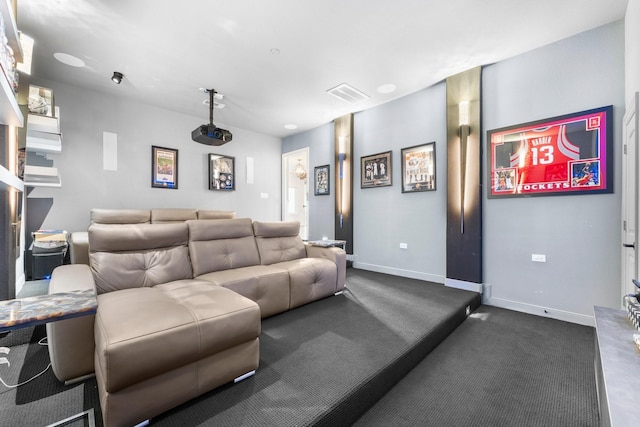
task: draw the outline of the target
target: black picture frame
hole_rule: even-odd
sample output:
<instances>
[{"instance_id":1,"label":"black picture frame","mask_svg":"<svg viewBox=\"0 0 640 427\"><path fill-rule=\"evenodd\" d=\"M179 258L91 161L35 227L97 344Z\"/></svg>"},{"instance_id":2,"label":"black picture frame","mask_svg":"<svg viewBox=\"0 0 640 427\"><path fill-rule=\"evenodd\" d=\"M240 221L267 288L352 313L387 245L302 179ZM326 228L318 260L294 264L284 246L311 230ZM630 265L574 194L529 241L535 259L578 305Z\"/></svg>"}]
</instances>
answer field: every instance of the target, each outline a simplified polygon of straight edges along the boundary
<instances>
[{"instance_id":1,"label":"black picture frame","mask_svg":"<svg viewBox=\"0 0 640 427\"><path fill-rule=\"evenodd\" d=\"M401 150L402 182L402 193L408 193L430 191L436 191L436 145L434 141L429 143L403 148Z\"/></svg>"},{"instance_id":2,"label":"black picture frame","mask_svg":"<svg viewBox=\"0 0 640 427\"><path fill-rule=\"evenodd\" d=\"M210 153L208 156L208 180L209 190L220 191L235 191L235 157Z\"/></svg>"},{"instance_id":3,"label":"black picture frame","mask_svg":"<svg viewBox=\"0 0 640 427\"><path fill-rule=\"evenodd\" d=\"M487 131L487 181L488 185L487 194L489 199L516 197L613 193L613 106L597 108Z\"/></svg>"},{"instance_id":4,"label":"black picture frame","mask_svg":"<svg viewBox=\"0 0 640 427\"><path fill-rule=\"evenodd\" d=\"M361 188L370 188L388 186L392 186L392 152L390 151L384 152L361 157Z\"/></svg>"},{"instance_id":5,"label":"black picture frame","mask_svg":"<svg viewBox=\"0 0 640 427\"><path fill-rule=\"evenodd\" d=\"M325 165L321 166L316 166L314 169L314 195L318 196L323 195L330 195L330 165Z\"/></svg>"},{"instance_id":6,"label":"black picture frame","mask_svg":"<svg viewBox=\"0 0 640 427\"><path fill-rule=\"evenodd\" d=\"M151 184L152 188L178 189L178 150L170 148L156 146L152 146Z\"/></svg>"}]
</instances>

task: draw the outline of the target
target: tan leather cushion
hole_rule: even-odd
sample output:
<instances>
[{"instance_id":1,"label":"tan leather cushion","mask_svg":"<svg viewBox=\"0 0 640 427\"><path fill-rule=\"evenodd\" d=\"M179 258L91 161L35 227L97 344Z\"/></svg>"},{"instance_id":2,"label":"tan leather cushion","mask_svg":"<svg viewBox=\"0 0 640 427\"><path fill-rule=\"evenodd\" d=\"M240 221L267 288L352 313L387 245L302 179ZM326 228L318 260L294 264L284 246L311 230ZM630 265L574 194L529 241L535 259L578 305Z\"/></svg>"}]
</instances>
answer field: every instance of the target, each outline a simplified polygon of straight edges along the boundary
<instances>
[{"instance_id":1,"label":"tan leather cushion","mask_svg":"<svg viewBox=\"0 0 640 427\"><path fill-rule=\"evenodd\" d=\"M149 223L151 219L149 210L137 209L92 209L90 215L91 223L108 224L132 224Z\"/></svg>"},{"instance_id":2,"label":"tan leather cushion","mask_svg":"<svg viewBox=\"0 0 640 427\"><path fill-rule=\"evenodd\" d=\"M337 285L337 267L335 263L327 259L321 258L304 258L295 260L288 261L271 265L271 266L287 270L289 274L290 282L290 308L294 308L307 303L335 294Z\"/></svg>"},{"instance_id":3,"label":"tan leather cushion","mask_svg":"<svg viewBox=\"0 0 640 427\"><path fill-rule=\"evenodd\" d=\"M253 235L251 219L230 219L186 221L189 228L189 248L194 277L211 272L243 267L260 264L260 259Z\"/></svg>"},{"instance_id":4,"label":"tan leather cushion","mask_svg":"<svg viewBox=\"0 0 640 427\"><path fill-rule=\"evenodd\" d=\"M166 208L161 208L157 209L151 209L151 222L156 224L165 223L183 222L189 220L197 219L197 213L195 209Z\"/></svg>"},{"instance_id":5,"label":"tan leather cushion","mask_svg":"<svg viewBox=\"0 0 640 427\"><path fill-rule=\"evenodd\" d=\"M96 284L96 288L99 294L116 290L140 287L148 287L175 280L193 278L187 245L188 239L188 227L184 222L175 224L130 224L116 227L96 224L90 226L88 231L89 235L90 265Z\"/></svg>"},{"instance_id":6,"label":"tan leather cushion","mask_svg":"<svg viewBox=\"0 0 640 427\"><path fill-rule=\"evenodd\" d=\"M262 319L263 318L288 310L290 305L289 274L286 270L272 266L257 265L247 267L217 271L197 276L196 279L203 279L232 290L256 302L260 307Z\"/></svg>"},{"instance_id":7,"label":"tan leather cushion","mask_svg":"<svg viewBox=\"0 0 640 427\"><path fill-rule=\"evenodd\" d=\"M111 394L129 386L189 364L248 341L256 340L260 333L260 312L256 303L228 289L199 280L183 280L162 285L152 288L137 288L99 295L95 329L97 370L102 372L105 390Z\"/></svg>"},{"instance_id":8,"label":"tan leather cushion","mask_svg":"<svg viewBox=\"0 0 640 427\"><path fill-rule=\"evenodd\" d=\"M231 211L209 210L198 210L197 213L198 219L233 219L236 215L235 211Z\"/></svg>"},{"instance_id":9,"label":"tan leather cushion","mask_svg":"<svg viewBox=\"0 0 640 427\"><path fill-rule=\"evenodd\" d=\"M260 256L261 263L265 265L270 265L279 262L289 261L306 257L306 249L299 235L300 224L296 221L280 222L264 222L254 221L253 226L256 242Z\"/></svg>"}]
</instances>

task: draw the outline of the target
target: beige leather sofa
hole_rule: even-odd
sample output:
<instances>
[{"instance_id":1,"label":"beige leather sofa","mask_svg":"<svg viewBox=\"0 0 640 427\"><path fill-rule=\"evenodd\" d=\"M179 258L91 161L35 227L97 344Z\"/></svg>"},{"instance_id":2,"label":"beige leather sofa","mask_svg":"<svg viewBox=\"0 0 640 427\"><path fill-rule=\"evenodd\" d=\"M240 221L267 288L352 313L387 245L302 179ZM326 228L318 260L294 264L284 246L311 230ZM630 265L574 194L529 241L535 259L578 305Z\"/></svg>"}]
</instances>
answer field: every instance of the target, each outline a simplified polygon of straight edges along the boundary
<instances>
[{"instance_id":1,"label":"beige leather sofa","mask_svg":"<svg viewBox=\"0 0 640 427\"><path fill-rule=\"evenodd\" d=\"M133 224L164 223L185 222L183 221L198 219L228 219L235 218L235 211L212 210L208 210L184 208L156 208L154 209L92 209L90 213L90 224L108 224L112 225ZM72 264L89 264L88 243L88 233L85 231L77 231L71 233L69 240L70 247L69 248L70 260Z\"/></svg>"},{"instance_id":2,"label":"beige leather sofa","mask_svg":"<svg viewBox=\"0 0 640 427\"><path fill-rule=\"evenodd\" d=\"M346 272L346 254L342 249L307 246L298 235L298 222L260 222L247 219L222 219L218 220L192 220L169 224L125 224L118 227L94 223L88 230L89 266L81 264L64 265L55 269L50 282L50 291L93 288L99 294L97 314L48 324L49 351L54 372L60 380L65 381L95 372L105 426L133 425L167 410L210 390L253 371L258 367L260 319L334 294L344 288Z\"/></svg>"}]
</instances>

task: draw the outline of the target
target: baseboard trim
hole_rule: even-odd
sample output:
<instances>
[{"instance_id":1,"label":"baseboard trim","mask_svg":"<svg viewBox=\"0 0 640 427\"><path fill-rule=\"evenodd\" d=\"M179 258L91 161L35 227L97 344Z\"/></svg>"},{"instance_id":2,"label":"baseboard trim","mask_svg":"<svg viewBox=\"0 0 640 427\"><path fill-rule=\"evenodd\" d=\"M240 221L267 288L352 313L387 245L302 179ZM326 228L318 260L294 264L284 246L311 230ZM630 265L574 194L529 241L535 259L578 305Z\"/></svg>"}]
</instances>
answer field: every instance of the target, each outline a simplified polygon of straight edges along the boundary
<instances>
[{"instance_id":1,"label":"baseboard trim","mask_svg":"<svg viewBox=\"0 0 640 427\"><path fill-rule=\"evenodd\" d=\"M555 319L587 326L595 327L595 322L594 317L577 313L530 304L499 298L489 297L485 294L482 302L483 304L516 311Z\"/></svg>"},{"instance_id":2,"label":"baseboard trim","mask_svg":"<svg viewBox=\"0 0 640 427\"><path fill-rule=\"evenodd\" d=\"M483 289L483 285L479 283L470 282L449 278L445 278L445 283L444 281L445 286L474 292L482 293Z\"/></svg>"},{"instance_id":3,"label":"baseboard trim","mask_svg":"<svg viewBox=\"0 0 640 427\"><path fill-rule=\"evenodd\" d=\"M353 267L359 269L392 275L409 278L421 280L443 284L445 279L443 276L426 273L383 266L359 262L354 262Z\"/></svg>"}]
</instances>

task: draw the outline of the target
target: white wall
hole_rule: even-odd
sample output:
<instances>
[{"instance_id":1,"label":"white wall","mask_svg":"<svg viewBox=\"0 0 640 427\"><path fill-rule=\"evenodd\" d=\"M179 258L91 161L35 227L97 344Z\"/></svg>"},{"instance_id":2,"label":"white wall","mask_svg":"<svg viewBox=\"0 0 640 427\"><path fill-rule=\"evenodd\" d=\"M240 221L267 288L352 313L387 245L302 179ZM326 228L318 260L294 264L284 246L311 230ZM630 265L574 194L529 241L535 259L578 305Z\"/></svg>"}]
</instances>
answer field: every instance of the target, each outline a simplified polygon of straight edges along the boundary
<instances>
[{"instance_id":1,"label":"white wall","mask_svg":"<svg viewBox=\"0 0 640 427\"><path fill-rule=\"evenodd\" d=\"M43 228L57 228L73 231L86 229L89 224L89 213L92 208L142 208L181 207L207 209L234 210L238 217L248 217L259 220L280 220L280 187L281 139L218 124L232 131L234 140L220 147L208 146L191 141L191 131L208 120L208 112L204 107L202 117L194 117L127 101L100 93L55 82L32 81L37 84L54 89L55 103L61 107L61 127L63 134L63 149L61 154L48 156L59 170L62 180L62 188L35 188L28 198L53 198L53 207L43 223ZM151 188L151 145L179 149L178 190ZM236 192L208 191L208 153L222 154L235 157L236 165ZM102 145L104 131L118 134L118 171L103 171ZM246 156L254 157L254 185L246 184ZM259 193L268 193L268 199L261 198Z\"/></svg>"}]
</instances>

